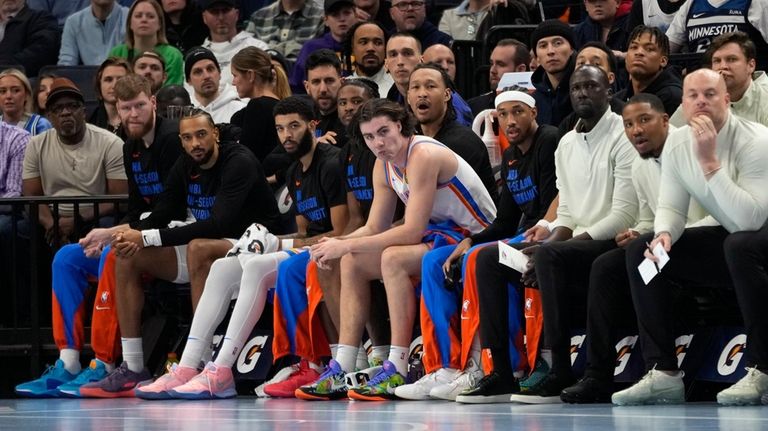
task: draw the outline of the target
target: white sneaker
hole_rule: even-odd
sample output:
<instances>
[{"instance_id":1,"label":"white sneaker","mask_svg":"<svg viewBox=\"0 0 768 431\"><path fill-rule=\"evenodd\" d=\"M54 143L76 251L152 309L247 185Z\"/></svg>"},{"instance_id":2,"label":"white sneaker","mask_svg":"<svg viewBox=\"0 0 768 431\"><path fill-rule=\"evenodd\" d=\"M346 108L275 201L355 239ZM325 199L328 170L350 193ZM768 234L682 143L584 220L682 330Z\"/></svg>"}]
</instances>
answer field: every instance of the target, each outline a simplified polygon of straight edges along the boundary
<instances>
[{"instance_id":1,"label":"white sneaker","mask_svg":"<svg viewBox=\"0 0 768 431\"><path fill-rule=\"evenodd\" d=\"M677 376L671 376L658 370L652 369L636 384L624 390L614 393L611 399L612 403L620 406L631 405L670 404L685 403L684 390L683 373L679 372Z\"/></svg>"},{"instance_id":2,"label":"white sneaker","mask_svg":"<svg viewBox=\"0 0 768 431\"><path fill-rule=\"evenodd\" d=\"M768 393L768 375L755 368L748 368L746 375L741 379L730 387L723 390L717 394L717 402L722 405L757 405L761 403L761 396Z\"/></svg>"},{"instance_id":3,"label":"white sneaker","mask_svg":"<svg viewBox=\"0 0 768 431\"><path fill-rule=\"evenodd\" d=\"M299 371L300 364L296 363L287 367L285 367L276 373L273 378L263 383L255 388L254 392L256 396L261 398L265 398L270 397L264 391L265 386L272 384L282 382L288 379L290 376Z\"/></svg>"},{"instance_id":4,"label":"white sneaker","mask_svg":"<svg viewBox=\"0 0 768 431\"><path fill-rule=\"evenodd\" d=\"M441 385L449 383L457 378L459 371L454 369L446 369L442 368L431 373L427 374L412 384L402 385L395 388L395 395L400 398L411 400L426 400L430 398L430 391L434 388Z\"/></svg>"},{"instance_id":5,"label":"white sneaker","mask_svg":"<svg viewBox=\"0 0 768 431\"><path fill-rule=\"evenodd\" d=\"M446 384L441 385L434 387L429 393L429 397L434 398L455 401L457 396L462 392L471 388L483 377L483 372L474 359L470 359L464 371L460 372L454 380Z\"/></svg>"}]
</instances>

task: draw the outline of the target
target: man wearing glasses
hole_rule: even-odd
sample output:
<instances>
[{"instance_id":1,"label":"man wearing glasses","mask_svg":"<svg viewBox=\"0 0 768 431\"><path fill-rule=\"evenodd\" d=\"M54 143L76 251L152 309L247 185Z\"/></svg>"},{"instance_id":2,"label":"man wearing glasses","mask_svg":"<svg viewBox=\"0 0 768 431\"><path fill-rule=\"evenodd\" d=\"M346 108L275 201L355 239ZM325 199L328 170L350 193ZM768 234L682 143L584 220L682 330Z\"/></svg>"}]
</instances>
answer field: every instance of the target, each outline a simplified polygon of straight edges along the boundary
<instances>
[{"instance_id":1,"label":"man wearing glasses","mask_svg":"<svg viewBox=\"0 0 768 431\"><path fill-rule=\"evenodd\" d=\"M448 46L452 43L452 37L441 31L426 19L426 9L425 2L421 0L394 0L390 9L390 14L395 24L395 32L408 32L413 34L420 42L424 51L433 44L442 44Z\"/></svg>"}]
</instances>

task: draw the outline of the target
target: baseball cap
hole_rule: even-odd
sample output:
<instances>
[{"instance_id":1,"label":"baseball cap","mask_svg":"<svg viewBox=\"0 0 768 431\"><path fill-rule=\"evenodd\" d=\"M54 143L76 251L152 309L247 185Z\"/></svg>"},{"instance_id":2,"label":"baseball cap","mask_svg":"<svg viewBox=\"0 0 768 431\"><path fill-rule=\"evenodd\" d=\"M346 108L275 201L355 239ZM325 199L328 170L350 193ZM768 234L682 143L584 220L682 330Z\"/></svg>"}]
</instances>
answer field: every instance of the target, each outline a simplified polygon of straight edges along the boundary
<instances>
[{"instance_id":1,"label":"baseball cap","mask_svg":"<svg viewBox=\"0 0 768 431\"><path fill-rule=\"evenodd\" d=\"M343 6L347 6L354 7L354 2L350 0L324 0L324 13L327 15L332 12L336 9L340 8Z\"/></svg>"},{"instance_id":2,"label":"baseball cap","mask_svg":"<svg viewBox=\"0 0 768 431\"><path fill-rule=\"evenodd\" d=\"M223 5L228 6L239 9L240 7L239 1L235 0L203 0L199 2L202 9L205 10L217 5Z\"/></svg>"},{"instance_id":3,"label":"baseball cap","mask_svg":"<svg viewBox=\"0 0 768 431\"><path fill-rule=\"evenodd\" d=\"M46 100L46 105L50 105L56 98L67 95L75 98L84 103L84 98L83 94L75 84L70 79L62 77L56 77L53 81L50 87L50 90Z\"/></svg>"}]
</instances>

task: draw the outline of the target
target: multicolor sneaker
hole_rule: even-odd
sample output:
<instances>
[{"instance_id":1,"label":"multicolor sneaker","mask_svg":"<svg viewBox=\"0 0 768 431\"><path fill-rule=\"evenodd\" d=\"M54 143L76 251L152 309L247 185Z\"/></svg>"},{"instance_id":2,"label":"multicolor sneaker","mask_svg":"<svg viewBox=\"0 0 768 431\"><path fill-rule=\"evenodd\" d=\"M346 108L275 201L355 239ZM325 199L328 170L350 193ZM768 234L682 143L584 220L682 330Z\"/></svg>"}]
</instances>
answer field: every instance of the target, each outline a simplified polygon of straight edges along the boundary
<instances>
[{"instance_id":1,"label":"multicolor sneaker","mask_svg":"<svg viewBox=\"0 0 768 431\"><path fill-rule=\"evenodd\" d=\"M174 363L168 373L161 376L152 383L135 389L134 391L136 397L147 400L161 400L173 398L169 391L188 382L199 373L196 368L184 366Z\"/></svg>"},{"instance_id":2,"label":"multicolor sneaker","mask_svg":"<svg viewBox=\"0 0 768 431\"><path fill-rule=\"evenodd\" d=\"M193 377L187 383L169 390L169 394L174 398L193 400L234 398L237 394L232 371L230 367L218 366L210 361L205 367L202 372Z\"/></svg>"},{"instance_id":3,"label":"multicolor sneaker","mask_svg":"<svg viewBox=\"0 0 768 431\"><path fill-rule=\"evenodd\" d=\"M368 401L380 401L396 399L395 388L405 384L405 378L397 370L395 365L388 360L383 362L382 370L363 387L351 389L347 392L348 397L355 400Z\"/></svg>"},{"instance_id":4,"label":"multicolor sneaker","mask_svg":"<svg viewBox=\"0 0 768 431\"><path fill-rule=\"evenodd\" d=\"M381 371L383 361L379 361L379 363L372 361L368 363L373 366L359 370L345 375L345 380L346 384L349 389L362 387Z\"/></svg>"},{"instance_id":5,"label":"multicolor sneaker","mask_svg":"<svg viewBox=\"0 0 768 431\"><path fill-rule=\"evenodd\" d=\"M57 397L59 394L57 390L58 386L73 380L78 376L68 372L64 367L64 362L59 359L54 366L49 366L40 378L24 383L20 384L15 387L15 393L20 396L38 398Z\"/></svg>"},{"instance_id":6,"label":"multicolor sneaker","mask_svg":"<svg viewBox=\"0 0 768 431\"><path fill-rule=\"evenodd\" d=\"M269 380L264 382L260 385L255 388L254 392L257 397L263 398L270 397L264 392L264 388L269 385L282 382L288 379L292 375L298 371L300 365L301 364L298 363L285 367L280 370Z\"/></svg>"},{"instance_id":7,"label":"multicolor sneaker","mask_svg":"<svg viewBox=\"0 0 768 431\"><path fill-rule=\"evenodd\" d=\"M535 386L541 381L549 374L550 368L546 361L539 357L536 360L534 368L529 375L519 381L519 386L521 390L526 391Z\"/></svg>"},{"instance_id":8,"label":"multicolor sneaker","mask_svg":"<svg viewBox=\"0 0 768 431\"><path fill-rule=\"evenodd\" d=\"M721 391L717 395L717 402L721 405L757 405L761 403L761 398L768 393L768 374L764 373L756 368L747 367L747 375L731 386Z\"/></svg>"},{"instance_id":9,"label":"multicolor sneaker","mask_svg":"<svg viewBox=\"0 0 768 431\"><path fill-rule=\"evenodd\" d=\"M326 369L314 383L309 385L298 388L295 392L296 398L312 401L313 400L333 400L345 398L348 392L348 388L345 382L345 374L337 361L331 360Z\"/></svg>"},{"instance_id":10,"label":"multicolor sneaker","mask_svg":"<svg viewBox=\"0 0 768 431\"><path fill-rule=\"evenodd\" d=\"M301 360L296 371L283 381L264 386L264 393L271 397L291 398L295 397L295 391L301 387L315 382L321 376L318 372L311 368L308 361Z\"/></svg>"},{"instance_id":11,"label":"multicolor sneaker","mask_svg":"<svg viewBox=\"0 0 768 431\"><path fill-rule=\"evenodd\" d=\"M146 368L139 373L131 371L128 367L127 362L123 362L120 367L116 368L103 379L99 381L86 384L80 387L80 396L90 398L109 398L134 397L134 389L138 386L144 384L151 383L152 379L151 376Z\"/></svg>"},{"instance_id":12,"label":"multicolor sneaker","mask_svg":"<svg viewBox=\"0 0 768 431\"><path fill-rule=\"evenodd\" d=\"M99 381L106 377L108 373L106 368L106 364L102 361L97 359L92 359L88 367L84 369L78 374L76 378L59 386L57 390L61 396L68 397L80 397L80 389L83 385Z\"/></svg>"}]
</instances>

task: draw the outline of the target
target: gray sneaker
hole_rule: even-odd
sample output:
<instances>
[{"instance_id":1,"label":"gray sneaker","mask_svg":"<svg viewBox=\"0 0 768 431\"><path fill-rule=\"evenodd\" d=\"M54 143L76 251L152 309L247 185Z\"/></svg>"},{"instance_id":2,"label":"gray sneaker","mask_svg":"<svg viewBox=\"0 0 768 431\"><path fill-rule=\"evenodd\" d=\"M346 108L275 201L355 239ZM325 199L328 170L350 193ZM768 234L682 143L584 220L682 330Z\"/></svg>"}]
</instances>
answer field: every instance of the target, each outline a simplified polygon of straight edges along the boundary
<instances>
[{"instance_id":1,"label":"gray sneaker","mask_svg":"<svg viewBox=\"0 0 768 431\"><path fill-rule=\"evenodd\" d=\"M123 362L120 367L116 368L103 379L99 381L83 385L80 389L80 396L90 398L106 398L135 397L134 389L140 385L152 383L152 378L147 369L145 368L139 373L134 372L129 369L127 363Z\"/></svg>"},{"instance_id":2,"label":"gray sneaker","mask_svg":"<svg viewBox=\"0 0 768 431\"><path fill-rule=\"evenodd\" d=\"M679 372L677 376L671 376L661 371L652 369L638 382L632 386L619 392L614 393L611 398L612 403L619 406L634 405L667 404L676 404L685 402L684 392L683 373Z\"/></svg>"}]
</instances>

